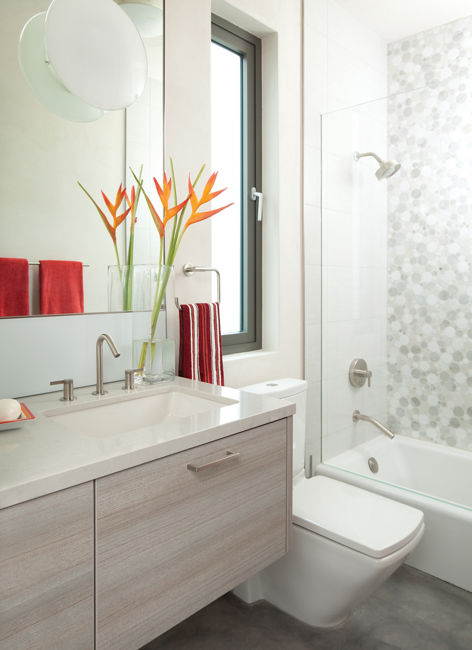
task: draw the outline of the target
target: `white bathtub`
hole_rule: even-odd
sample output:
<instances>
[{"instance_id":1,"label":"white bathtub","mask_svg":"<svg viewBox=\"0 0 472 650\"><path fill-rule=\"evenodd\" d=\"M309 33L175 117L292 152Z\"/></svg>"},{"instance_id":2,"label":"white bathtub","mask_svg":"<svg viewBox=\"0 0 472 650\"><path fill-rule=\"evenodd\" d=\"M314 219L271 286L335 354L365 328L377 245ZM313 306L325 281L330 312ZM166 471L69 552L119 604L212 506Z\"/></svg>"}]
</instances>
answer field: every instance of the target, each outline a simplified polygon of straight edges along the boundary
<instances>
[{"instance_id":1,"label":"white bathtub","mask_svg":"<svg viewBox=\"0 0 472 650\"><path fill-rule=\"evenodd\" d=\"M317 466L316 472L353 484L421 509L425 516L425 535L415 551L408 557L407 564L417 568L472 592L472 453L398 435L393 440L380 436L328 460ZM370 457L375 457L379 466L378 473L372 474L367 462Z\"/></svg>"}]
</instances>

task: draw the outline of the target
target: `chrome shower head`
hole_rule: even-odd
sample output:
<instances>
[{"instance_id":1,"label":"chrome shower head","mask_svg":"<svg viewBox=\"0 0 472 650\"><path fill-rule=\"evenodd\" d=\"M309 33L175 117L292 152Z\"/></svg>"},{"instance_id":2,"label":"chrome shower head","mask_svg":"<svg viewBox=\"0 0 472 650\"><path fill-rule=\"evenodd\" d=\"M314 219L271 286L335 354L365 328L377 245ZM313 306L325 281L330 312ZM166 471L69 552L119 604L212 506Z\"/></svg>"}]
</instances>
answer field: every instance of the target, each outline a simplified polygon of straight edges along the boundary
<instances>
[{"instance_id":1,"label":"chrome shower head","mask_svg":"<svg viewBox=\"0 0 472 650\"><path fill-rule=\"evenodd\" d=\"M392 176L400 169L401 165L398 161L384 161L378 156L372 152L363 153L355 152L354 155L354 160L357 161L362 157L370 156L375 158L379 165L379 169L376 170L375 174L378 180L381 180Z\"/></svg>"}]
</instances>

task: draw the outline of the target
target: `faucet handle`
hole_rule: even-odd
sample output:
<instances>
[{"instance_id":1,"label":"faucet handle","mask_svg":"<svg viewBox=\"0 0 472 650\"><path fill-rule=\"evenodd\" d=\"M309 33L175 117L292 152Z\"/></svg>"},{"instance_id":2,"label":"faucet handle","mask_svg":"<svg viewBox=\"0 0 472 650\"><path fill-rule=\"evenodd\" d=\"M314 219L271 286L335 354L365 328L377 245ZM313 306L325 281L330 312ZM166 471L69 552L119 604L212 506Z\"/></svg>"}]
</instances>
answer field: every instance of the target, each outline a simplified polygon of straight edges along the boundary
<instances>
[{"instance_id":1,"label":"faucet handle","mask_svg":"<svg viewBox=\"0 0 472 650\"><path fill-rule=\"evenodd\" d=\"M125 385L123 386L123 390L135 390L135 378L136 374L143 372L144 368L143 367L135 369L125 369Z\"/></svg>"},{"instance_id":2,"label":"faucet handle","mask_svg":"<svg viewBox=\"0 0 472 650\"><path fill-rule=\"evenodd\" d=\"M63 385L63 397L59 399L62 401L72 401L75 399L74 394L74 390L73 379L63 379L61 380L50 381L50 385Z\"/></svg>"},{"instance_id":3,"label":"faucet handle","mask_svg":"<svg viewBox=\"0 0 472 650\"><path fill-rule=\"evenodd\" d=\"M371 387L372 370L371 372L368 368L365 360L360 358L355 358L352 362L350 366L348 375L351 385L355 387L363 387L367 379L368 387Z\"/></svg>"}]
</instances>

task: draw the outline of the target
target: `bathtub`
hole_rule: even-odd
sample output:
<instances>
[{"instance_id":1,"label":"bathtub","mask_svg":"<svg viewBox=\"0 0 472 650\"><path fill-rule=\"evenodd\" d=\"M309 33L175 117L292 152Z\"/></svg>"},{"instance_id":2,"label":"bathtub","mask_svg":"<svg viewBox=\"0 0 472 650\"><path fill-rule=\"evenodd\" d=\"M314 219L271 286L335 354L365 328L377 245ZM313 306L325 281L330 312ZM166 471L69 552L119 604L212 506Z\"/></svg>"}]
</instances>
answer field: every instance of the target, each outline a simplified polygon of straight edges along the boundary
<instances>
[{"instance_id":1,"label":"bathtub","mask_svg":"<svg viewBox=\"0 0 472 650\"><path fill-rule=\"evenodd\" d=\"M316 472L339 480L353 484L420 509L424 512L426 529L423 539L407 560L407 564L472 592L472 452L460 450L398 435L393 440L380 436L326 461L317 466ZM369 468L367 460L372 457L378 462L378 472L374 474Z\"/></svg>"}]
</instances>

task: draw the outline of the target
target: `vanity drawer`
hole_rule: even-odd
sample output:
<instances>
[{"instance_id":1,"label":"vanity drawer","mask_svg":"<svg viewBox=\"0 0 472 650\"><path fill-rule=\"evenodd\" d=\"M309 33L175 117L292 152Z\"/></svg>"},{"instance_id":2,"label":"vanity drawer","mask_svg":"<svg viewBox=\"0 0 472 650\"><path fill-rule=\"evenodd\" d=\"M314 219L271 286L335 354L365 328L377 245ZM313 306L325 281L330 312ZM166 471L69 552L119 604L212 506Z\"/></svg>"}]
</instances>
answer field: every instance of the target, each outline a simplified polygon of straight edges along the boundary
<instances>
[{"instance_id":1,"label":"vanity drawer","mask_svg":"<svg viewBox=\"0 0 472 650\"><path fill-rule=\"evenodd\" d=\"M291 518L290 505L291 485L291 417L250 430L100 479L96 483L97 542L96 549L97 648L132 650L140 647L283 555L287 549Z\"/></svg>"}]
</instances>

